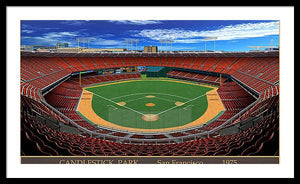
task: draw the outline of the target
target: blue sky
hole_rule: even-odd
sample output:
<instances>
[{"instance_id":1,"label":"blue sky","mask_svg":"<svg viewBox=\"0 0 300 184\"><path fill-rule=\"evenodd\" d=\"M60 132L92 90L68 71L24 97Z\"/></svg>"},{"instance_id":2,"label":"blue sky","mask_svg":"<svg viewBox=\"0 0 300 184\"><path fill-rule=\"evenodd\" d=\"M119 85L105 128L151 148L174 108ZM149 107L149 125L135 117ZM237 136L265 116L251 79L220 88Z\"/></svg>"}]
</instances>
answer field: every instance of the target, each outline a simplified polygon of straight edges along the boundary
<instances>
[{"instance_id":1,"label":"blue sky","mask_svg":"<svg viewBox=\"0 0 300 184\"><path fill-rule=\"evenodd\" d=\"M49 46L54 45L59 41L69 43L69 47L77 47L77 38L91 38L89 45L90 48L124 48L131 49L130 45L126 43L126 39L133 39L138 40L137 49L142 50L144 46L151 45L159 46L159 50L171 50L171 43L166 46L165 42L162 46L159 40L163 39L168 40L173 40L172 46L172 50L191 51L203 51L205 47L204 37L217 37L215 44L216 51L248 51L250 46L279 46L279 21L271 20L239 20L235 21L229 20L23 20L21 23L21 45L45 45ZM206 50L214 50L214 42L212 41L206 41ZM132 49L136 49L136 45L134 42ZM81 46L87 46L87 44L81 44Z\"/></svg>"}]
</instances>

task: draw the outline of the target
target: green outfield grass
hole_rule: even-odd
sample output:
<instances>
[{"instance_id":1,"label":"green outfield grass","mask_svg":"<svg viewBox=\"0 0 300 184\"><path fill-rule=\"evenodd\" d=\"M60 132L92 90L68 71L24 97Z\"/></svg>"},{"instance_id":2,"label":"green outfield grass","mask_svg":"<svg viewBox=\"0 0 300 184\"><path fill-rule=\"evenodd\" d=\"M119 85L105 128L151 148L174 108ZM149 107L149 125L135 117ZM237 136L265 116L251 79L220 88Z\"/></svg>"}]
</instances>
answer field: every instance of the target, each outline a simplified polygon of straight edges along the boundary
<instances>
[{"instance_id":1,"label":"green outfield grass","mask_svg":"<svg viewBox=\"0 0 300 184\"><path fill-rule=\"evenodd\" d=\"M199 118L207 110L207 102L206 93L214 88L200 86L202 85L175 82L171 82L174 80L135 80L137 81L123 82L114 84L114 83L108 85L85 88L94 94L92 101L92 107L97 115L110 122L121 126L134 128L151 129L170 128L187 124ZM155 114L159 116L159 120L151 122L146 121L141 118L145 114ZM175 105L176 102L181 102L186 104L179 106ZM127 103L123 106L118 105L119 101ZM146 106L147 103L151 103L156 106ZM153 97L149 99L149 95Z\"/></svg>"}]
</instances>

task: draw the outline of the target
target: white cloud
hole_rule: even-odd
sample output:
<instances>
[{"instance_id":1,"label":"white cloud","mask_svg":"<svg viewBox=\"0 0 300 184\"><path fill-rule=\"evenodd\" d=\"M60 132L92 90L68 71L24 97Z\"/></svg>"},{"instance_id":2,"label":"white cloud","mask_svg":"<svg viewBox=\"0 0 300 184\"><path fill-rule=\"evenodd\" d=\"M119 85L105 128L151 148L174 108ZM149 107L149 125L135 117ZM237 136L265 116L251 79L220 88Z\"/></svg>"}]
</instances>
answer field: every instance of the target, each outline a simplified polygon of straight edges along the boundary
<instances>
[{"instance_id":1,"label":"white cloud","mask_svg":"<svg viewBox=\"0 0 300 184\"><path fill-rule=\"evenodd\" d=\"M111 34L108 33L106 34L99 35L102 37L111 37L115 35Z\"/></svg>"},{"instance_id":2,"label":"white cloud","mask_svg":"<svg viewBox=\"0 0 300 184\"><path fill-rule=\"evenodd\" d=\"M55 45L57 42L57 40L45 38L46 37L34 36L22 36L22 42L25 42L27 46L28 45Z\"/></svg>"},{"instance_id":3,"label":"white cloud","mask_svg":"<svg viewBox=\"0 0 300 184\"><path fill-rule=\"evenodd\" d=\"M22 30L22 33L31 33L35 31L32 30Z\"/></svg>"},{"instance_id":4,"label":"white cloud","mask_svg":"<svg viewBox=\"0 0 300 184\"><path fill-rule=\"evenodd\" d=\"M24 29L31 29L34 28L30 25L26 24L22 22L21 24L21 28Z\"/></svg>"},{"instance_id":5,"label":"white cloud","mask_svg":"<svg viewBox=\"0 0 300 184\"><path fill-rule=\"evenodd\" d=\"M125 43L122 39L121 41L119 40L114 40L99 38L99 37L92 40L91 41L90 43L94 45L102 45L100 46L107 45L121 45L119 46L123 45L124 47Z\"/></svg>"},{"instance_id":6,"label":"white cloud","mask_svg":"<svg viewBox=\"0 0 300 184\"><path fill-rule=\"evenodd\" d=\"M48 27L50 28L46 27L36 27L26 24L22 23L21 26L21 32L25 33L29 33L36 32L40 30L49 30L58 29L60 28L54 27Z\"/></svg>"},{"instance_id":7,"label":"white cloud","mask_svg":"<svg viewBox=\"0 0 300 184\"><path fill-rule=\"evenodd\" d=\"M173 43L198 43L204 40L202 39L177 39L173 41L175 42Z\"/></svg>"},{"instance_id":8,"label":"white cloud","mask_svg":"<svg viewBox=\"0 0 300 184\"><path fill-rule=\"evenodd\" d=\"M66 37L74 37L78 36L78 33L76 32L51 32L44 34L43 38L44 36L44 38L53 39L61 38Z\"/></svg>"},{"instance_id":9,"label":"white cloud","mask_svg":"<svg viewBox=\"0 0 300 184\"><path fill-rule=\"evenodd\" d=\"M50 33L46 33L40 36L22 36L21 38L23 43L24 42L30 45L54 45L59 41L69 43L74 42L75 44L76 40L76 36L78 36L78 33L76 32L48 32Z\"/></svg>"},{"instance_id":10,"label":"white cloud","mask_svg":"<svg viewBox=\"0 0 300 184\"><path fill-rule=\"evenodd\" d=\"M203 37L218 37L217 41L218 40L228 40L243 39L255 37L260 37L279 34L279 21L274 21L276 22L271 22L249 23L232 25L223 27L219 29L215 30L209 30L201 31L195 30L173 29L152 29L154 30L149 29L143 30L133 36L138 36L145 37L149 38L153 40L168 39L172 39L178 43L197 43L203 41Z\"/></svg>"},{"instance_id":11,"label":"white cloud","mask_svg":"<svg viewBox=\"0 0 300 184\"><path fill-rule=\"evenodd\" d=\"M113 22L121 24L126 24L141 25L155 24L159 24L163 22L156 20L109 20L109 22Z\"/></svg>"},{"instance_id":12,"label":"white cloud","mask_svg":"<svg viewBox=\"0 0 300 184\"><path fill-rule=\"evenodd\" d=\"M32 45L54 45L59 41L69 43L69 45L76 45L77 43L76 39L85 35L86 34L82 34L82 30L78 31L72 32L63 31L65 32L50 32L43 34L40 36L22 36L21 38L24 43ZM105 39L107 37L115 36L111 34L102 34L104 35L99 35L95 37L88 37L91 38L90 43L90 45L97 45L102 46L106 45L111 46L122 46L126 45L124 40L121 40ZM87 34L85 37L87 38Z\"/></svg>"}]
</instances>

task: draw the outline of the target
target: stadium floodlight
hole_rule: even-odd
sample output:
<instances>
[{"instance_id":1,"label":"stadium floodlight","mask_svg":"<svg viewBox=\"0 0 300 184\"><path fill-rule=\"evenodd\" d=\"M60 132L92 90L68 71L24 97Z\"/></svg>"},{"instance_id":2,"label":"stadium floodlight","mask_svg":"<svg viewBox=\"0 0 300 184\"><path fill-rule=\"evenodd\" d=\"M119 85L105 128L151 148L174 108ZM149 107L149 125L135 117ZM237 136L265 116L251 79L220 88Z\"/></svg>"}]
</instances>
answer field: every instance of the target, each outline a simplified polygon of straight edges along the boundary
<instances>
[{"instance_id":1,"label":"stadium floodlight","mask_svg":"<svg viewBox=\"0 0 300 184\"><path fill-rule=\"evenodd\" d=\"M207 40L215 40L219 37L213 36L211 37L205 37L202 39Z\"/></svg>"},{"instance_id":2,"label":"stadium floodlight","mask_svg":"<svg viewBox=\"0 0 300 184\"><path fill-rule=\"evenodd\" d=\"M136 45L136 50L137 48L138 39L125 39L125 41L129 46L130 44L130 49L132 52L132 45L135 41ZM129 51L129 48L128 49Z\"/></svg>"},{"instance_id":3,"label":"stadium floodlight","mask_svg":"<svg viewBox=\"0 0 300 184\"><path fill-rule=\"evenodd\" d=\"M167 47L168 41L169 40L165 40L166 46L166 51L167 53L168 45Z\"/></svg>"},{"instance_id":4,"label":"stadium floodlight","mask_svg":"<svg viewBox=\"0 0 300 184\"><path fill-rule=\"evenodd\" d=\"M174 43L174 41L175 40L171 39L167 41L170 43L171 43L171 53L173 51L172 48L172 43Z\"/></svg>"},{"instance_id":5,"label":"stadium floodlight","mask_svg":"<svg viewBox=\"0 0 300 184\"><path fill-rule=\"evenodd\" d=\"M174 40L172 39L165 39L164 38L163 43L166 43L166 51L167 53L167 48L169 42L171 45L170 51L172 51L172 43L174 43Z\"/></svg>"},{"instance_id":6,"label":"stadium floodlight","mask_svg":"<svg viewBox=\"0 0 300 184\"><path fill-rule=\"evenodd\" d=\"M162 47L163 39L159 39L160 44L161 42L161 46L160 49L162 53Z\"/></svg>"},{"instance_id":7,"label":"stadium floodlight","mask_svg":"<svg viewBox=\"0 0 300 184\"><path fill-rule=\"evenodd\" d=\"M128 45L129 43L129 39L125 39L126 46L127 52L129 49Z\"/></svg>"},{"instance_id":8,"label":"stadium floodlight","mask_svg":"<svg viewBox=\"0 0 300 184\"><path fill-rule=\"evenodd\" d=\"M139 40L137 39L135 39L132 41L136 43L136 53L137 51L137 44Z\"/></svg>"},{"instance_id":9,"label":"stadium floodlight","mask_svg":"<svg viewBox=\"0 0 300 184\"><path fill-rule=\"evenodd\" d=\"M161 43L161 47L162 47L162 43L165 43L166 45L166 53L167 51L168 43L171 43L171 52L172 50L172 43L174 43L174 40L170 39L160 39L159 42Z\"/></svg>"},{"instance_id":10,"label":"stadium floodlight","mask_svg":"<svg viewBox=\"0 0 300 184\"><path fill-rule=\"evenodd\" d=\"M274 39L271 39L270 42L270 46L273 46L273 43Z\"/></svg>"},{"instance_id":11,"label":"stadium floodlight","mask_svg":"<svg viewBox=\"0 0 300 184\"><path fill-rule=\"evenodd\" d=\"M170 44L171 42L171 52L173 52L172 42L173 43L174 43L174 39L177 37L173 34L172 34L168 37L170 37L169 42Z\"/></svg>"},{"instance_id":12,"label":"stadium floodlight","mask_svg":"<svg viewBox=\"0 0 300 184\"><path fill-rule=\"evenodd\" d=\"M215 50L215 39L216 41L218 37L214 36L210 36L212 37L204 37L203 39L205 42L205 53L206 51L206 41L214 41L214 52Z\"/></svg>"},{"instance_id":13,"label":"stadium floodlight","mask_svg":"<svg viewBox=\"0 0 300 184\"><path fill-rule=\"evenodd\" d=\"M78 46L78 50L80 47L80 43L83 43L83 47L84 47L84 43L87 43L88 47L86 48L89 48L89 45L90 41L94 39L95 38L89 37L83 37L81 38L77 38Z\"/></svg>"}]
</instances>

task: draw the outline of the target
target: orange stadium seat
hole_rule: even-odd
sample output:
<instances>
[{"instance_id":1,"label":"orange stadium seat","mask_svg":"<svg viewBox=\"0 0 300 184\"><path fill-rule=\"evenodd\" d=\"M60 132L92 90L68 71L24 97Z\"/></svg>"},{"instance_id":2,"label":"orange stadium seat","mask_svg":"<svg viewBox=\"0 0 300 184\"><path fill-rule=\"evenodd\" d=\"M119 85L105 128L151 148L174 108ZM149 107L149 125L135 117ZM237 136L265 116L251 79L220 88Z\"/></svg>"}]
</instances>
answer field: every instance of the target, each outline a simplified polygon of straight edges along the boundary
<instances>
[{"instance_id":1,"label":"orange stadium seat","mask_svg":"<svg viewBox=\"0 0 300 184\"><path fill-rule=\"evenodd\" d=\"M216 57L180 56L136 57L132 55L124 57L111 56L97 57L64 57L21 56L21 76L20 86L21 100L21 155L50 155L55 156L59 155L126 156L191 156L228 155L278 155L278 147L272 146L278 142L279 125L279 61L278 57L224 57L220 55ZM82 92L82 88L79 83L79 76L71 76L73 72L101 69L127 67L130 66L161 66L173 68L167 73L168 77L194 81L218 86L217 91L226 110L223 114L207 125L193 129L154 135L132 134L115 130L100 128L88 122L76 113L76 106ZM136 79L141 78L141 73L133 73L111 74L107 75L87 74L81 76L81 85L90 85L103 82L119 80ZM71 127L81 127L94 132L102 135L96 138L80 129L79 134L67 133L46 125L35 114L57 121ZM260 117L253 126L239 132L221 136L221 130L256 117ZM204 133L216 129L213 133L195 138L190 136ZM51 87L51 91L44 95L42 94ZM252 96L248 91L253 92Z\"/></svg>"}]
</instances>

